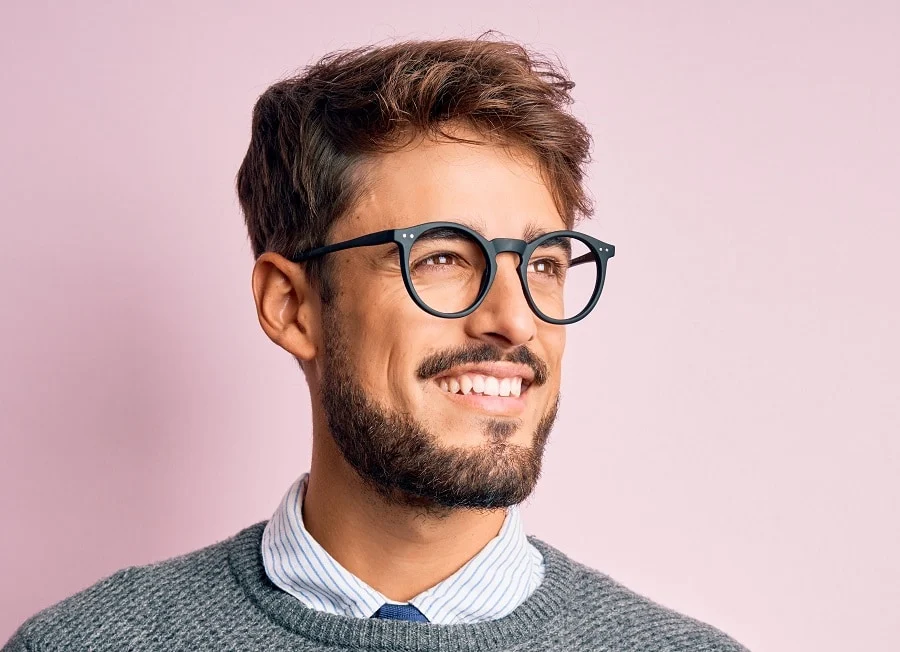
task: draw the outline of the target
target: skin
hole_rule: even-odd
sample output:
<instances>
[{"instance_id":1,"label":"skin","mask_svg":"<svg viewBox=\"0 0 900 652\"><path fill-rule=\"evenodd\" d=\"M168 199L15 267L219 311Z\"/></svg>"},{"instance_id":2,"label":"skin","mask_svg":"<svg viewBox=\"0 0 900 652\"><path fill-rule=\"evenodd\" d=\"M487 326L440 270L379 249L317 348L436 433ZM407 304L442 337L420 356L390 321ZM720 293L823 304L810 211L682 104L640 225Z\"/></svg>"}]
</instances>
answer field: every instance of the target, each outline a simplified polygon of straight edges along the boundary
<instances>
[{"instance_id":1,"label":"skin","mask_svg":"<svg viewBox=\"0 0 900 652\"><path fill-rule=\"evenodd\" d=\"M467 318L444 319L427 314L412 302L401 280L399 266L384 254L397 247L389 245L346 250L333 255L334 303L354 363L356 379L369 398L385 408L410 415L435 436L441 446L476 450L485 446L488 421L509 421L508 443L529 448L540 419L550 411L558 397L566 328L545 323L528 308L516 271L517 257L510 253L498 256L498 274L483 304ZM406 601L453 574L500 532L506 509L435 509L386 498L367 485L343 457L329 431L320 396L324 362L325 317L318 293L305 276L303 267L269 251L259 257L253 271L252 285L260 324L270 338L301 361L309 384L313 410L313 443L309 483L302 512L306 529L343 567L392 600ZM350 212L334 223L327 242L337 242L385 229L401 228L429 221L454 221L469 224L489 239L500 237L534 239L534 232L567 228L532 156L523 151L494 144L475 145L422 138L400 151L378 156L370 165L367 190ZM415 373L422 360L437 351L489 343L508 353L525 346L547 365L547 383L531 387L517 406L506 411L496 402L467 401L444 393L433 380L420 380ZM479 138L475 133L458 128L464 137Z\"/></svg>"}]
</instances>

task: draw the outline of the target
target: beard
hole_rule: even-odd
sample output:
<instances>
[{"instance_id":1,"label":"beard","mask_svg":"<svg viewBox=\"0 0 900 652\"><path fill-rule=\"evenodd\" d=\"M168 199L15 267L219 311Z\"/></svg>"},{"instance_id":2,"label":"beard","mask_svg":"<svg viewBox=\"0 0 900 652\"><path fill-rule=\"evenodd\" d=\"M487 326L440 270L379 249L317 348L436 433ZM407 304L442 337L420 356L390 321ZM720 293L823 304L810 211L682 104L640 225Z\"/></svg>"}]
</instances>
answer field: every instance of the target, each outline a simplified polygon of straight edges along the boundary
<instances>
[{"instance_id":1,"label":"beard","mask_svg":"<svg viewBox=\"0 0 900 652\"><path fill-rule=\"evenodd\" d=\"M345 459L365 483L390 503L417 508L433 514L446 514L453 508L489 509L508 507L522 502L531 494L540 475L543 452L558 411L559 393L536 427L529 448L510 443L509 437L519 426L515 419L486 419L483 426L485 443L475 448L448 447L409 414L389 410L369 399L354 372L353 357L338 319L332 314L327 317L320 396L331 435ZM527 364L535 370L534 385L543 384L547 377L546 365L524 347L504 357L502 350L488 343L475 347L442 353L427 360L419 367L419 378L430 378L463 363L507 360Z\"/></svg>"}]
</instances>

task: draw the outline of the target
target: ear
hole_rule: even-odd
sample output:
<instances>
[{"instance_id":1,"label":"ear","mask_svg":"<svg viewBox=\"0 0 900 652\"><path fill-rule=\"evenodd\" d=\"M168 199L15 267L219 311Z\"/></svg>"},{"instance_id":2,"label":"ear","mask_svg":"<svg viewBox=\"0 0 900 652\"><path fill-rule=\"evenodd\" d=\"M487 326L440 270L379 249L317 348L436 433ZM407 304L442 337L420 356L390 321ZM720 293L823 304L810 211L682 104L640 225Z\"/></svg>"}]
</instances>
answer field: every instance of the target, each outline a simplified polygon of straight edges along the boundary
<instances>
[{"instance_id":1,"label":"ear","mask_svg":"<svg viewBox=\"0 0 900 652\"><path fill-rule=\"evenodd\" d=\"M269 338L303 362L312 360L316 355L320 340L321 302L317 290L310 284L304 266L292 262L275 252L265 252L257 259L252 274L252 288L260 324Z\"/></svg>"}]
</instances>

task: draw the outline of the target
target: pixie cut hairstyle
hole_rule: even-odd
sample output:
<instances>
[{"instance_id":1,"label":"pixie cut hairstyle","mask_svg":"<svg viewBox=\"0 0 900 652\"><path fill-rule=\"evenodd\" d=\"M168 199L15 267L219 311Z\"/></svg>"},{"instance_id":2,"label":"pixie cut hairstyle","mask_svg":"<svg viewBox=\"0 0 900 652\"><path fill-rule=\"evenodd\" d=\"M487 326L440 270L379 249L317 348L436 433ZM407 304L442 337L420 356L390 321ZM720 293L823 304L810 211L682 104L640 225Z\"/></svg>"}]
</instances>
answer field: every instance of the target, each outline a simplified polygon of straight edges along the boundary
<instances>
[{"instance_id":1,"label":"pixie cut hairstyle","mask_svg":"<svg viewBox=\"0 0 900 652\"><path fill-rule=\"evenodd\" d=\"M331 53L294 76L273 84L258 99L253 110L251 142L237 176L237 189L255 259L268 250L286 256L323 245L333 223L352 208L365 187L364 164L377 156L401 149L421 135L471 143L475 141L448 133L450 124L466 124L488 143L519 147L534 156L568 229L593 210L583 186L584 167L589 161L591 139L584 125L567 111L574 85L561 65L516 43L498 39L490 32L475 39L408 41L385 46L371 46ZM325 302L332 296L325 258L306 261L308 276L316 283Z\"/></svg>"}]
</instances>

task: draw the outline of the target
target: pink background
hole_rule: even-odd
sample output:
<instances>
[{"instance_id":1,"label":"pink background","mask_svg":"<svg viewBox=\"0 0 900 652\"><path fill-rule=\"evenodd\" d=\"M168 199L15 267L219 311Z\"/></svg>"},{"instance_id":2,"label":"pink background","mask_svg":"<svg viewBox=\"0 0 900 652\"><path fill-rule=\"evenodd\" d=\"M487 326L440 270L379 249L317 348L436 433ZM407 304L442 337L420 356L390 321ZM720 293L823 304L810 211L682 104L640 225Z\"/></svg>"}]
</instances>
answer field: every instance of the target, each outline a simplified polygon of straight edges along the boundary
<instances>
[{"instance_id":1,"label":"pink background","mask_svg":"<svg viewBox=\"0 0 900 652\"><path fill-rule=\"evenodd\" d=\"M900 159L900 10L895 2L718 3L714 2L465 2L291 2L5 3L0 20L0 182L3 212L0 401L0 642L29 615L126 565L155 561L213 543L270 514L287 486L308 466L308 391L295 363L260 331L250 295L251 255L232 183L248 141L252 103L269 83L331 50L392 38L474 35L490 27L563 59L577 83L575 110L596 136L590 182L598 217L584 229L618 246L603 297L593 317L570 330L561 419L550 441L543 481L526 508L528 530L656 600L721 627L757 652L763 650L895 650L900 648L900 588L898 267Z\"/></svg>"}]
</instances>

